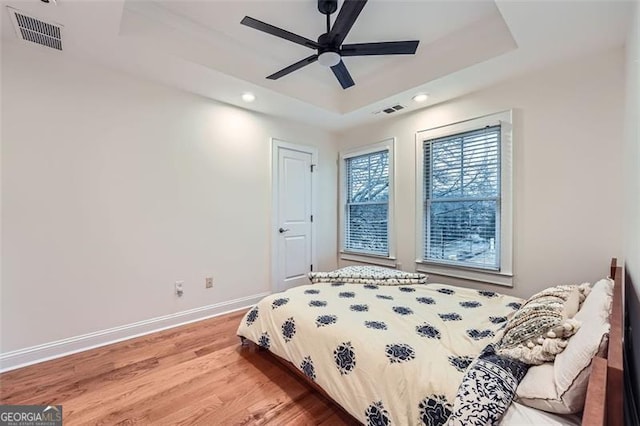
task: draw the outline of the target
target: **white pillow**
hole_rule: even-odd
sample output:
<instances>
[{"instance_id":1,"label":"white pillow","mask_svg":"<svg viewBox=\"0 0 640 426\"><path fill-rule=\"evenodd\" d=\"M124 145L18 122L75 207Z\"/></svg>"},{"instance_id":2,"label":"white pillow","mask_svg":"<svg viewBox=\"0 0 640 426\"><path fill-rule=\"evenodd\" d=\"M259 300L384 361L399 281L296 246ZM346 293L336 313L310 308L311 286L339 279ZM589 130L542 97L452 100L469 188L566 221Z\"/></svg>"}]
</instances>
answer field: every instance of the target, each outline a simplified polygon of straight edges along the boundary
<instances>
[{"instance_id":1,"label":"white pillow","mask_svg":"<svg viewBox=\"0 0 640 426\"><path fill-rule=\"evenodd\" d=\"M546 363L539 366L532 366L527 373L517 389L518 402L528 406L546 411L565 414L579 412L583 409L591 367L591 360L596 355L602 355L606 350L610 326L609 321L613 290L613 281L609 279L602 279L595 284L574 318L582 323L579 330L570 338L564 351L557 355L554 363Z\"/></svg>"}]
</instances>

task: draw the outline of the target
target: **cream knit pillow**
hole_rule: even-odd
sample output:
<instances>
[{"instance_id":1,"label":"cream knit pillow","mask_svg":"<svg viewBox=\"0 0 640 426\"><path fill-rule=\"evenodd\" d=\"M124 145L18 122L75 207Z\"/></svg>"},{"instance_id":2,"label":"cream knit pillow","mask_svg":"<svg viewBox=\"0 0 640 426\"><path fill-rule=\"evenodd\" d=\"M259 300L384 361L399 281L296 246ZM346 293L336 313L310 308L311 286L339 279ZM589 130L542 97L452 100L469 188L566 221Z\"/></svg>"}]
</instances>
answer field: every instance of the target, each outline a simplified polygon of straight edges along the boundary
<instances>
[{"instance_id":1,"label":"cream knit pillow","mask_svg":"<svg viewBox=\"0 0 640 426\"><path fill-rule=\"evenodd\" d=\"M548 288L534 295L514 314L505 327L504 334L499 346L498 353L532 365L539 365L545 362L553 361L556 355L564 350L567 344L567 339L578 330L581 323L573 318L589 290L589 284L584 284L580 286L570 285L563 285Z\"/></svg>"}]
</instances>

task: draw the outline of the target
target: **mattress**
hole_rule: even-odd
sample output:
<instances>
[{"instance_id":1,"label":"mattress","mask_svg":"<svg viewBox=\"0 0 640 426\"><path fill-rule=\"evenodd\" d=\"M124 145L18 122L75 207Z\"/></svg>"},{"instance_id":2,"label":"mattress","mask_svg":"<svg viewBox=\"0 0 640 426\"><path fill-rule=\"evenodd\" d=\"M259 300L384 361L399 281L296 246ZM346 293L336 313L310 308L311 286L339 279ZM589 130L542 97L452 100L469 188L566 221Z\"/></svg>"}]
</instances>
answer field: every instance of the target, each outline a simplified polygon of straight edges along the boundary
<instances>
[{"instance_id":1,"label":"mattress","mask_svg":"<svg viewBox=\"0 0 640 426\"><path fill-rule=\"evenodd\" d=\"M438 284L394 286L383 286L339 283L301 286L265 298L246 314L239 327L238 333L293 364L321 387L352 416L365 424L439 425L445 423L466 368L486 345L495 341L509 314L518 309L523 300L496 293Z\"/></svg>"}]
</instances>

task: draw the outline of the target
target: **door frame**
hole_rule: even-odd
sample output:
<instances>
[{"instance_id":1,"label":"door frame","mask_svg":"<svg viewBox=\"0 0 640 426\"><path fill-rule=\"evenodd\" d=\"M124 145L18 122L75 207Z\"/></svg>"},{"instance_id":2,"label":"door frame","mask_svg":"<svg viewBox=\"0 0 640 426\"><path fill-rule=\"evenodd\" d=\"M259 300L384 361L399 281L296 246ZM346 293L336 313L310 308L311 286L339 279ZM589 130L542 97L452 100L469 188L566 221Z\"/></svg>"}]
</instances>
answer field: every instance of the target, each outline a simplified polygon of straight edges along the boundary
<instances>
[{"instance_id":1,"label":"door frame","mask_svg":"<svg viewBox=\"0 0 640 426\"><path fill-rule=\"evenodd\" d=\"M317 180L318 148L311 146L287 142L281 139L270 137L271 151L271 162L270 166L271 182L271 207L272 215L270 223L271 229L270 233L271 239L270 273L271 281L270 287L272 292L284 291L278 287L278 267L277 256L278 252L279 222L278 198L279 194L278 188L279 168L278 170L279 150L282 148L301 152L311 154L311 162L314 167L314 171L311 175L311 215L314 216L314 220L311 224L311 263L317 268L316 247L316 226L317 220L316 216L317 194Z\"/></svg>"}]
</instances>

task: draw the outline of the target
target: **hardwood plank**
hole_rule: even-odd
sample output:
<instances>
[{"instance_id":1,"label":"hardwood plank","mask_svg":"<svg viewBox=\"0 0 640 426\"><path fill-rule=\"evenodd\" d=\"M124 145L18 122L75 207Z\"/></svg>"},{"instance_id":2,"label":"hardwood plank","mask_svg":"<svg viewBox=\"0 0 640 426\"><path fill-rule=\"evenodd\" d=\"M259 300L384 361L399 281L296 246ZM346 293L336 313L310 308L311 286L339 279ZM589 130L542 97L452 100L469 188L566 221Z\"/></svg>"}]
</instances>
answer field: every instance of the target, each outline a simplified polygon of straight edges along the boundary
<instances>
[{"instance_id":1,"label":"hardwood plank","mask_svg":"<svg viewBox=\"0 0 640 426\"><path fill-rule=\"evenodd\" d=\"M0 404L62 404L65 425L88 424L165 424L188 425L196 424L287 425L311 424L344 425L349 424L338 408L303 382L293 373L272 358L240 345L240 341L235 332L244 312L237 312L57 359L5 373L0 375Z\"/></svg>"},{"instance_id":2,"label":"hardwood plank","mask_svg":"<svg viewBox=\"0 0 640 426\"><path fill-rule=\"evenodd\" d=\"M155 396L160 397L164 394L180 384L196 382L201 376L208 374L221 364L221 359L226 357L226 353L215 353L163 369L155 369L127 380L127 388L123 391L120 380L104 382L100 388L94 392L86 393L66 401L69 406L68 415L69 421L76 420L80 423L89 423L100 417L100 413L93 408L105 404L115 407L137 404L143 406L142 401ZM231 352L229 348L220 352ZM88 411L85 407L92 407Z\"/></svg>"}]
</instances>

